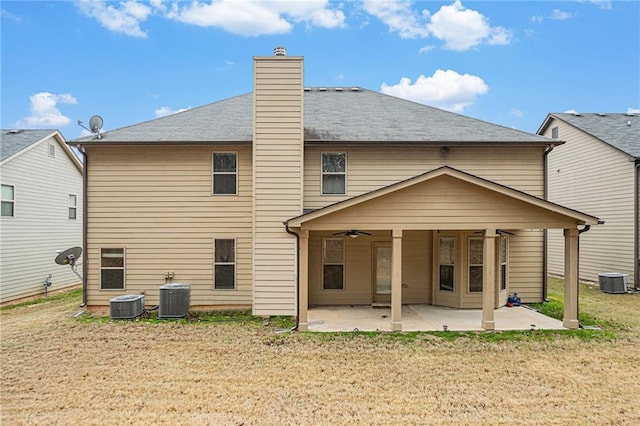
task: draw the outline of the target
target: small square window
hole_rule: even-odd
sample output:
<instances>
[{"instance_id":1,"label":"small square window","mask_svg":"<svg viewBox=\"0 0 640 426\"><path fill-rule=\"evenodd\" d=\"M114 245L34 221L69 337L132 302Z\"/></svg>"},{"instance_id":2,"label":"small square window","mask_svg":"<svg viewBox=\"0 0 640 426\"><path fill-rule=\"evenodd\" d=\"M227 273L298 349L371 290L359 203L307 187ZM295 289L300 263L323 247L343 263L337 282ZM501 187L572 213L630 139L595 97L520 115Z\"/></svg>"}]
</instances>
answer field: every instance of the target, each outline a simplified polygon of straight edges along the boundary
<instances>
[{"instance_id":1,"label":"small square window","mask_svg":"<svg viewBox=\"0 0 640 426\"><path fill-rule=\"evenodd\" d=\"M235 239L214 239L214 289L232 290L236 287L235 282L236 260L235 246L236 242Z\"/></svg>"},{"instance_id":2,"label":"small square window","mask_svg":"<svg viewBox=\"0 0 640 426\"><path fill-rule=\"evenodd\" d=\"M11 185L7 185L1 184L1 216L6 217L14 217L15 199L15 187Z\"/></svg>"},{"instance_id":3,"label":"small square window","mask_svg":"<svg viewBox=\"0 0 640 426\"><path fill-rule=\"evenodd\" d=\"M346 153L322 153L322 195L342 195L346 194Z\"/></svg>"},{"instance_id":4,"label":"small square window","mask_svg":"<svg viewBox=\"0 0 640 426\"><path fill-rule=\"evenodd\" d=\"M213 194L218 195L237 195L237 153L213 153Z\"/></svg>"},{"instance_id":5,"label":"small square window","mask_svg":"<svg viewBox=\"0 0 640 426\"><path fill-rule=\"evenodd\" d=\"M74 194L69 194L68 209L68 218L72 220L78 219L77 218L77 196Z\"/></svg>"}]
</instances>

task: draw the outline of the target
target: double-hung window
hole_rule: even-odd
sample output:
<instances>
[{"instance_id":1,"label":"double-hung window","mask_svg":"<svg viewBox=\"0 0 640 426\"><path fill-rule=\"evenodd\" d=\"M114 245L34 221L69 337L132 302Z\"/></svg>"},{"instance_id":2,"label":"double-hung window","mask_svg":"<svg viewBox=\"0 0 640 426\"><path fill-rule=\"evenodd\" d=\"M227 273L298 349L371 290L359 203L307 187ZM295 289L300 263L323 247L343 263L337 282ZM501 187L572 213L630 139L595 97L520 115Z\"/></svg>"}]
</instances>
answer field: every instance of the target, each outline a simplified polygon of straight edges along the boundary
<instances>
[{"instance_id":1,"label":"double-hung window","mask_svg":"<svg viewBox=\"0 0 640 426\"><path fill-rule=\"evenodd\" d=\"M342 195L346 194L346 153L342 152L340 153L322 153L322 195Z\"/></svg>"},{"instance_id":2,"label":"double-hung window","mask_svg":"<svg viewBox=\"0 0 640 426\"><path fill-rule=\"evenodd\" d=\"M439 290L446 291L454 291L454 275L455 253L455 238L451 237L439 237Z\"/></svg>"},{"instance_id":3,"label":"double-hung window","mask_svg":"<svg viewBox=\"0 0 640 426\"><path fill-rule=\"evenodd\" d=\"M101 248L100 253L100 288L103 290L125 290L125 248Z\"/></svg>"},{"instance_id":4,"label":"double-hung window","mask_svg":"<svg viewBox=\"0 0 640 426\"><path fill-rule=\"evenodd\" d=\"M344 289L344 239L340 238L327 238L322 240L323 264L323 290L339 290Z\"/></svg>"},{"instance_id":5,"label":"double-hung window","mask_svg":"<svg viewBox=\"0 0 640 426\"><path fill-rule=\"evenodd\" d=\"M212 161L213 167L213 195L237 195L237 153L223 152L225 153L213 153L213 157Z\"/></svg>"},{"instance_id":6,"label":"double-hung window","mask_svg":"<svg viewBox=\"0 0 640 426\"><path fill-rule=\"evenodd\" d=\"M77 196L74 194L69 194L68 201L68 218L73 220L77 219Z\"/></svg>"},{"instance_id":7,"label":"double-hung window","mask_svg":"<svg viewBox=\"0 0 640 426\"><path fill-rule=\"evenodd\" d=\"M2 184L1 187L1 216L8 217L14 217L15 197L15 190L14 186Z\"/></svg>"},{"instance_id":8,"label":"double-hung window","mask_svg":"<svg viewBox=\"0 0 640 426\"><path fill-rule=\"evenodd\" d=\"M469 269L468 276L469 292L482 292L483 286L483 253L484 239L482 238L472 237L469 238L468 253L468 265Z\"/></svg>"},{"instance_id":9,"label":"double-hung window","mask_svg":"<svg viewBox=\"0 0 640 426\"><path fill-rule=\"evenodd\" d=\"M235 239L214 239L214 288L217 290L231 290L235 289L236 271L236 266Z\"/></svg>"}]
</instances>

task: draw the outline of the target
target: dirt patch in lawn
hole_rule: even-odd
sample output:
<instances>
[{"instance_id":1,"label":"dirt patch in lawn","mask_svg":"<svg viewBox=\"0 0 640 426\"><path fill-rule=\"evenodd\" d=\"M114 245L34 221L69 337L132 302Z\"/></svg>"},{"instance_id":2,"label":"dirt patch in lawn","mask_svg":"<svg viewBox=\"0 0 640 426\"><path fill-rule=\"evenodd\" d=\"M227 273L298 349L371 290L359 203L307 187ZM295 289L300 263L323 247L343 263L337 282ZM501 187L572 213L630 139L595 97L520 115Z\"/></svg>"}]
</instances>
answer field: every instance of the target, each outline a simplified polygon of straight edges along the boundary
<instances>
[{"instance_id":1,"label":"dirt patch in lawn","mask_svg":"<svg viewBox=\"0 0 640 426\"><path fill-rule=\"evenodd\" d=\"M65 299L1 311L1 394L2 424L184 424L207 425L338 424L640 424L640 350L640 295L617 295L596 300L580 309L612 315L621 326L613 331L615 338L582 339L573 334L558 334L549 339L526 338L495 342L472 334L450 339L434 334L413 334L402 337L392 334L344 334L280 333L274 325L256 321L201 323L122 321L86 321L70 316L78 310L79 299ZM612 314L622 302L626 314L618 316Z\"/></svg>"}]
</instances>

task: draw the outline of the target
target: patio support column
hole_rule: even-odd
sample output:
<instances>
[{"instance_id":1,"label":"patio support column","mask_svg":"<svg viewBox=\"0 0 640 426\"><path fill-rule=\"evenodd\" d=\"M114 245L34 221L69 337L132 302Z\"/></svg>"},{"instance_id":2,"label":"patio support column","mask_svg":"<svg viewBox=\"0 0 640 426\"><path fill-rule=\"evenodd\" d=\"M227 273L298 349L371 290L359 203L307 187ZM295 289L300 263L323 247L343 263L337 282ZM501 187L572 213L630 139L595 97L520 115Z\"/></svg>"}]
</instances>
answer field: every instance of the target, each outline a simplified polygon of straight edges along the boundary
<instances>
[{"instance_id":1,"label":"patio support column","mask_svg":"<svg viewBox=\"0 0 640 426\"><path fill-rule=\"evenodd\" d=\"M309 231L305 230L301 230L299 233L300 238L299 277L299 285L298 304L299 308L298 319L298 331L308 331L308 266L309 262L308 255Z\"/></svg>"},{"instance_id":2,"label":"patio support column","mask_svg":"<svg viewBox=\"0 0 640 426\"><path fill-rule=\"evenodd\" d=\"M486 229L485 232L483 248L483 279L482 318L481 326L486 330L495 330L494 309L495 300L494 299L495 294L496 276L495 260L496 240L500 236L496 234L496 229Z\"/></svg>"},{"instance_id":3,"label":"patio support column","mask_svg":"<svg viewBox=\"0 0 640 426\"><path fill-rule=\"evenodd\" d=\"M564 303L563 326L570 329L575 329L579 327L578 312L578 244L579 232L577 228L564 229L565 261Z\"/></svg>"},{"instance_id":4,"label":"patio support column","mask_svg":"<svg viewBox=\"0 0 640 426\"><path fill-rule=\"evenodd\" d=\"M391 331L401 331L402 329L401 315L402 303L402 229L394 229L392 232L393 245L392 246L392 269L391 292Z\"/></svg>"}]
</instances>

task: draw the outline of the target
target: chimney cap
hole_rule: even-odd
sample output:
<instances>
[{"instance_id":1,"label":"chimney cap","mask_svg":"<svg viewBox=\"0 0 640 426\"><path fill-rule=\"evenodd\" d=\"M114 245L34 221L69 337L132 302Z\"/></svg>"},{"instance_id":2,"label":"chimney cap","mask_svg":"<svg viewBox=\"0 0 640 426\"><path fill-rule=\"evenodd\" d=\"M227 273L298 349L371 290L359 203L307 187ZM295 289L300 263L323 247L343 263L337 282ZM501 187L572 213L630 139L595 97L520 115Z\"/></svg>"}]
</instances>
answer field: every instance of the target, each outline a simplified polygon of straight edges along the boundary
<instances>
[{"instance_id":1,"label":"chimney cap","mask_svg":"<svg viewBox=\"0 0 640 426\"><path fill-rule=\"evenodd\" d=\"M274 56L285 56L287 55L286 48L281 46L277 46L279 47L275 47L273 53L274 51Z\"/></svg>"}]
</instances>

